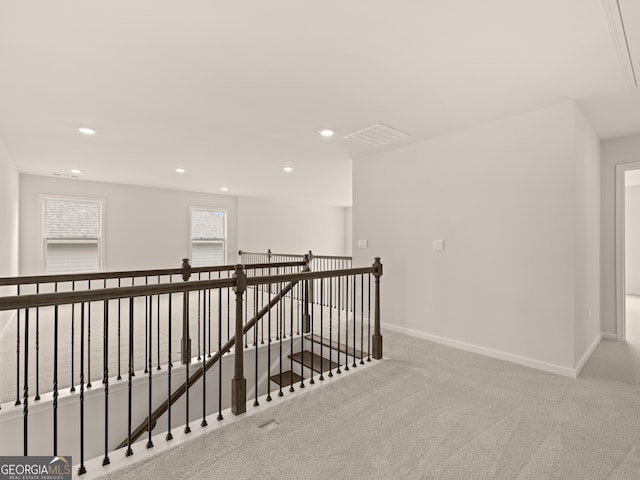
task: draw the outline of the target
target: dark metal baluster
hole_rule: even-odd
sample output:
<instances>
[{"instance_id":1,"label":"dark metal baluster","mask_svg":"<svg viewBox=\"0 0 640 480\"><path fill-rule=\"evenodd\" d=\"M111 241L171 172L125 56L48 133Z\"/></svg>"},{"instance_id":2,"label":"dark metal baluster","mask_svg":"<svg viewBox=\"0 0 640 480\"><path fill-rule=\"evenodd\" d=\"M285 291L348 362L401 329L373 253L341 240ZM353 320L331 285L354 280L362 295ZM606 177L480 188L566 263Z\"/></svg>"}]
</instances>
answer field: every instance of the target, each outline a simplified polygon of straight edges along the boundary
<instances>
[{"instance_id":1,"label":"dark metal baluster","mask_svg":"<svg viewBox=\"0 0 640 480\"><path fill-rule=\"evenodd\" d=\"M40 334L39 329L39 307L36 307L36 339L35 337L36 345L36 393L34 401L40 401L39 388L39 338ZM39 294L39 290L40 284L36 282L36 294Z\"/></svg>"},{"instance_id":2,"label":"dark metal baluster","mask_svg":"<svg viewBox=\"0 0 640 480\"><path fill-rule=\"evenodd\" d=\"M218 376L218 413L217 420L219 421L223 420L222 409L222 357L225 352L222 352L222 289L218 287L218 355L219 353L218 362L219 369ZM220 272L218 272L219 277L220 279Z\"/></svg>"},{"instance_id":3,"label":"dark metal baluster","mask_svg":"<svg viewBox=\"0 0 640 480\"><path fill-rule=\"evenodd\" d=\"M325 279L320 279L320 340L320 372L319 379L320 381L324 380L323 371L323 365L324 361L323 354L324 334L323 325L325 303L324 300L324 289ZM312 341L313 343L313 336Z\"/></svg>"},{"instance_id":4,"label":"dark metal baluster","mask_svg":"<svg viewBox=\"0 0 640 480\"><path fill-rule=\"evenodd\" d=\"M312 291L313 295L311 306L310 323L310 327L309 331L313 337L314 327L314 323L315 299L315 280L312 280L311 293ZM309 384L315 384L314 375L314 343L311 339L311 365L310 372L311 376ZM302 343L304 351L304 337Z\"/></svg>"},{"instance_id":5,"label":"dark metal baluster","mask_svg":"<svg viewBox=\"0 0 640 480\"><path fill-rule=\"evenodd\" d=\"M199 289L197 292L197 341L198 355L197 360L199 361L202 359L201 354L201 329L200 331L201 323L201 303L200 305L201 297L201 292ZM198 273L198 280L201 280L201 275L202 274Z\"/></svg>"},{"instance_id":6,"label":"dark metal baluster","mask_svg":"<svg viewBox=\"0 0 640 480\"><path fill-rule=\"evenodd\" d=\"M361 337L360 348L361 346L360 353L360 364L364 364L363 357L364 345L363 340L364 342L364 276L365 275L361 274L361 308L360 312L361 320Z\"/></svg>"},{"instance_id":7,"label":"dark metal baluster","mask_svg":"<svg viewBox=\"0 0 640 480\"><path fill-rule=\"evenodd\" d=\"M308 280L305 280L302 289L302 298L303 318L302 320L303 324L302 328L303 332L303 337L306 330L306 326L308 315L308 309L309 291ZM300 363L301 369L301 381L298 388L305 388L304 379L304 341L302 337L301 342L302 348L301 353L303 362Z\"/></svg>"},{"instance_id":8,"label":"dark metal baluster","mask_svg":"<svg viewBox=\"0 0 640 480\"><path fill-rule=\"evenodd\" d=\"M349 276L346 276L345 279L345 366L344 370L347 371L349 370L349 356L348 352L349 342L349 284Z\"/></svg>"},{"instance_id":9,"label":"dark metal baluster","mask_svg":"<svg viewBox=\"0 0 640 480\"><path fill-rule=\"evenodd\" d=\"M211 289L207 289L208 299L208 358L211 358ZM209 272L209 280L211 280L211 272Z\"/></svg>"},{"instance_id":10,"label":"dark metal baluster","mask_svg":"<svg viewBox=\"0 0 640 480\"><path fill-rule=\"evenodd\" d=\"M367 341L368 339L367 346L367 361L370 362L371 360L371 353L370 355L371 349L371 275L369 272L368 277L368 330Z\"/></svg>"},{"instance_id":11,"label":"dark metal baluster","mask_svg":"<svg viewBox=\"0 0 640 480\"><path fill-rule=\"evenodd\" d=\"M57 304L54 308L54 350L53 373L53 455L57 457L57 441L58 433L57 435L58 415L58 341L59 315L59 308ZM58 289L58 284L56 281L55 286L55 293Z\"/></svg>"},{"instance_id":12,"label":"dark metal baluster","mask_svg":"<svg viewBox=\"0 0 640 480\"><path fill-rule=\"evenodd\" d=\"M150 317L149 306L151 302L151 297L147 295L145 298L145 325L144 329L145 333L144 338L145 336L145 356L144 354L145 361L143 362L145 366L144 373L147 374L148 372L148 368L146 360L148 357L148 351L149 349L147 333L148 329L148 325L150 322ZM148 285L148 276L145 276L145 285Z\"/></svg>"},{"instance_id":13,"label":"dark metal baluster","mask_svg":"<svg viewBox=\"0 0 640 480\"><path fill-rule=\"evenodd\" d=\"M278 313L276 313L276 336L275 340L278 341L279 341L280 337L280 331L279 333L280 325L280 317ZM275 275L277 275L280 273L278 268L276 267Z\"/></svg>"},{"instance_id":14,"label":"dark metal baluster","mask_svg":"<svg viewBox=\"0 0 640 480\"><path fill-rule=\"evenodd\" d=\"M204 343L206 336L206 320L203 315L203 330L202 334L203 340L202 370L202 385L203 397L202 401L203 405L203 418L201 424L202 427L206 427L208 424L206 420L206 368L205 370L206 362L204 353L205 347L204 349L205 344ZM202 293L203 304L202 306L204 315L206 311L206 290L203 290Z\"/></svg>"},{"instance_id":15,"label":"dark metal baluster","mask_svg":"<svg viewBox=\"0 0 640 480\"><path fill-rule=\"evenodd\" d=\"M278 396L281 397L283 396L282 385L282 378L283 368L282 363L283 343L282 326L283 322L282 313L283 300L281 297L278 305L277 317L278 329L280 330L279 335L279 389ZM282 291L282 284L279 284L279 290Z\"/></svg>"},{"instance_id":16,"label":"dark metal baluster","mask_svg":"<svg viewBox=\"0 0 640 480\"><path fill-rule=\"evenodd\" d=\"M189 366L191 362L191 351L190 348L186 356L183 352L183 362L185 365L185 382L186 388L185 392L186 396L185 406L186 410L185 415L185 424L184 433L187 434L191 432L189 424L189 391L190 387L189 380ZM185 292L185 299L183 311L183 316L188 317L189 313L189 309L188 300L189 292ZM187 337L187 333L183 333L183 337ZM184 325L184 318L183 323Z\"/></svg>"},{"instance_id":17,"label":"dark metal baluster","mask_svg":"<svg viewBox=\"0 0 640 480\"><path fill-rule=\"evenodd\" d=\"M171 386L172 366L172 298L173 294L169 293L168 306L168 367L167 365L168 372L167 374L168 378L167 413L168 429L166 437L166 441L172 440L173 436L171 432L171 403L172 390Z\"/></svg>"},{"instance_id":18,"label":"dark metal baluster","mask_svg":"<svg viewBox=\"0 0 640 480\"><path fill-rule=\"evenodd\" d=\"M248 323L249 300L250 295L247 292L244 299L245 303L244 314L245 316L244 323L245 327ZM244 333L244 348L248 348L249 347L248 342L248 331Z\"/></svg>"},{"instance_id":19,"label":"dark metal baluster","mask_svg":"<svg viewBox=\"0 0 640 480\"><path fill-rule=\"evenodd\" d=\"M88 330L87 335L87 378L88 382L86 386L88 388L92 388L91 379L91 307L92 303L88 303L87 308L87 326ZM89 279L88 284L88 290L91 290L91 282Z\"/></svg>"},{"instance_id":20,"label":"dark metal baluster","mask_svg":"<svg viewBox=\"0 0 640 480\"><path fill-rule=\"evenodd\" d=\"M74 379L74 359L75 355L74 348L74 342L75 320L75 304L70 305L72 309L71 322L71 385L70 392L75 392ZM75 281L72 281L72 291L75 291Z\"/></svg>"},{"instance_id":21,"label":"dark metal baluster","mask_svg":"<svg viewBox=\"0 0 640 480\"><path fill-rule=\"evenodd\" d=\"M86 474L86 469L84 465L84 392L85 388L84 377L84 331L85 309L85 302L81 303L80 346L80 466L78 471L78 475Z\"/></svg>"},{"instance_id":22,"label":"dark metal baluster","mask_svg":"<svg viewBox=\"0 0 640 480\"><path fill-rule=\"evenodd\" d=\"M147 426L148 436L148 440L145 447L150 450L154 445L152 441L152 388L153 354L152 352L153 340L152 336L153 324L152 318L153 314L153 297L149 296L149 312L148 333L146 330L144 335L148 335L148 343L149 347L148 356L148 415L147 419L148 421Z\"/></svg>"},{"instance_id":23,"label":"dark metal baluster","mask_svg":"<svg viewBox=\"0 0 640 480\"><path fill-rule=\"evenodd\" d=\"M21 318L20 314L20 310L18 308L17 315L16 343L16 399L15 406L21 405L20 396L20 322ZM17 286L17 295L20 296L20 283Z\"/></svg>"},{"instance_id":24,"label":"dark metal baluster","mask_svg":"<svg viewBox=\"0 0 640 480\"><path fill-rule=\"evenodd\" d=\"M293 357L292 359L293 351L293 341L294 337L293 333L294 311L294 301L293 288L290 293L291 293L290 298L290 357L290 370L293 375ZM293 378L291 378L290 386L289 391L294 392L295 390L293 384Z\"/></svg>"},{"instance_id":25,"label":"dark metal baluster","mask_svg":"<svg viewBox=\"0 0 640 480\"><path fill-rule=\"evenodd\" d=\"M156 308L157 314L157 370L161 370L160 344L160 295L157 295L157 310ZM159 274L158 279L158 286L161 282L161 278Z\"/></svg>"},{"instance_id":26,"label":"dark metal baluster","mask_svg":"<svg viewBox=\"0 0 640 480\"><path fill-rule=\"evenodd\" d=\"M227 293L227 342L230 338L230 298L231 300L230 294L231 290L228 286L226 289ZM227 278L231 278L231 270L227 271ZM236 337L236 341L238 341L240 337Z\"/></svg>"},{"instance_id":27,"label":"dark metal baluster","mask_svg":"<svg viewBox=\"0 0 640 480\"><path fill-rule=\"evenodd\" d=\"M332 370L333 352L333 344L332 340L333 336L333 315L334 303L333 305L334 297L333 290L334 278L329 277L329 282L329 346L330 344L329 353L329 365L330 367L328 375L329 377L333 376Z\"/></svg>"},{"instance_id":28,"label":"dark metal baluster","mask_svg":"<svg viewBox=\"0 0 640 480\"><path fill-rule=\"evenodd\" d=\"M338 345L337 352L337 366L336 373L341 375L340 364L340 353L341 346L340 341L340 337L341 305L342 292L341 287L341 277L337 276L337 290L336 295L337 293L337 341Z\"/></svg>"},{"instance_id":29,"label":"dark metal baluster","mask_svg":"<svg viewBox=\"0 0 640 480\"><path fill-rule=\"evenodd\" d=\"M104 411L104 426L105 436L104 441L105 455L102 464L106 465L110 464L110 459L108 455L109 450L108 433L109 428L108 415L108 410L109 406L108 402L109 394L109 370L108 366L109 330L109 304L108 300L104 300L104 315L103 338L104 371L103 375L104 393L104 402L105 400ZM105 289L106 287L106 279L105 281Z\"/></svg>"},{"instance_id":30,"label":"dark metal baluster","mask_svg":"<svg viewBox=\"0 0 640 480\"><path fill-rule=\"evenodd\" d=\"M117 327L118 343L117 347L118 351L118 371L117 380L121 380L121 302L122 298L118 298L118 320ZM118 288L122 287L121 286L121 280L122 279L118 278Z\"/></svg>"},{"instance_id":31,"label":"dark metal baluster","mask_svg":"<svg viewBox=\"0 0 640 480\"><path fill-rule=\"evenodd\" d=\"M129 351L128 374L128 424L127 433L127 449L125 454L127 457L133 455L131 434L132 424L132 384L134 373L133 357L134 347L133 343L134 339L134 298L130 296L129 301Z\"/></svg>"},{"instance_id":32,"label":"dark metal baluster","mask_svg":"<svg viewBox=\"0 0 640 480\"><path fill-rule=\"evenodd\" d=\"M25 309L25 317L24 336L25 340L24 345L24 374L23 397L23 443L24 456L28 456L28 359L29 341L28 343L29 335L29 309Z\"/></svg>"},{"instance_id":33,"label":"dark metal baluster","mask_svg":"<svg viewBox=\"0 0 640 480\"><path fill-rule=\"evenodd\" d=\"M261 305L264 305L264 284L262 284L258 287L260 287L260 291ZM261 344L264 344L264 322L262 321L260 322L261 326ZM260 269L260 275L264 277L264 269Z\"/></svg>"},{"instance_id":34,"label":"dark metal baluster","mask_svg":"<svg viewBox=\"0 0 640 480\"><path fill-rule=\"evenodd\" d=\"M271 401L272 400L271 393L271 312L272 308L268 308L268 336L267 365L268 369L267 376L268 394L266 400ZM269 306L271 303L271 283L269 283L268 288L268 296Z\"/></svg>"},{"instance_id":35,"label":"dark metal baluster","mask_svg":"<svg viewBox=\"0 0 640 480\"><path fill-rule=\"evenodd\" d=\"M259 364L258 359L258 324L256 323L253 328L254 336L255 358L255 399L253 405L255 406L259 406L258 395L258 368ZM257 317L258 309L258 286L255 286L254 291L254 317Z\"/></svg>"},{"instance_id":36,"label":"dark metal baluster","mask_svg":"<svg viewBox=\"0 0 640 480\"><path fill-rule=\"evenodd\" d=\"M356 276L354 275L352 279L353 287L353 293L351 305L352 307L353 329L353 352L352 350L353 360L352 367L357 367L356 360L356 313L357 307L356 286L357 288L356 281Z\"/></svg>"},{"instance_id":37,"label":"dark metal baluster","mask_svg":"<svg viewBox=\"0 0 640 480\"><path fill-rule=\"evenodd\" d=\"M302 313L302 305L300 301L302 294L302 282L298 282L297 289L297 298L298 302L297 317L297 335L300 335L301 315Z\"/></svg>"}]
</instances>

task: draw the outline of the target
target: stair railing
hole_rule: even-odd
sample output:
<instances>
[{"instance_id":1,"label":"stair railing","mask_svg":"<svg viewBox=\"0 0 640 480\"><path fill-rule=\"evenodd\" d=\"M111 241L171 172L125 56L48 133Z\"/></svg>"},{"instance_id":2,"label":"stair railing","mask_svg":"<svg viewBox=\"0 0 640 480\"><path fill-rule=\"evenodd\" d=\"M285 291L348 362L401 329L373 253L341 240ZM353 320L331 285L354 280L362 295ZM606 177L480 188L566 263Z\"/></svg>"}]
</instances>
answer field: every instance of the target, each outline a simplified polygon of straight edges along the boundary
<instances>
[{"instance_id":1,"label":"stair railing","mask_svg":"<svg viewBox=\"0 0 640 480\"><path fill-rule=\"evenodd\" d=\"M230 278L236 269L235 265L192 267L188 259L183 259L181 268L105 272L8 277L0 278L0 287L4 287L5 292L15 291L16 296L35 294L65 292L71 293L82 290L101 290L107 288L131 287L141 285L155 285L185 281L194 278L201 280L205 278ZM71 321L70 336L70 376L66 379L59 378L59 389L70 387L70 392L75 392L78 379L76 357L79 353L76 331L80 317L76 303L69 304ZM21 323L23 323L23 311L16 309L15 405L21 405L21 359L24 354L20 348L26 346L26 338L21 338ZM40 307L35 307L31 317L35 316L35 330L32 334L35 341L34 361L35 367L35 401L40 400L40 366L41 334ZM262 275L268 270L293 272L302 269L306 264L304 258L289 262L271 262L267 264L254 263L246 268L249 273L257 272ZM117 321L118 343L117 355L118 379L122 377L123 355L121 343L122 326L125 314L122 301L118 299L117 312ZM87 373L89 380L87 386L91 387L92 370L91 366L92 352L91 346L92 314L101 314L90 307L85 311L87 327ZM199 320L205 315L199 298L196 303L198 310L191 315L183 315L183 322L196 315ZM148 324L151 320L153 305L145 301L145 323ZM182 341L186 342L180 350L186 355L191 353L189 335L183 336ZM156 334L157 369L162 363L160 356L161 336ZM183 296L183 308L189 310L189 296ZM144 359L148 357L149 345L146 339ZM0 396L0 404L9 400L4 396ZM227 307L230 302L230 292L227 290ZM229 323L226 332L229 339L231 329ZM199 357L202 342L198 341ZM188 331L190 326L184 325L183 331ZM145 364L145 375L149 367ZM159 310L159 303L154 306ZM145 332L149 328L145 325Z\"/></svg>"},{"instance_id":2,"label":"stair railing","mask_svg":"<svg viewBox=\"0 0 640 480\"><path fill-rule=\"evenodd\" d=\"M78 474L85 474L85 396L90 390L90 375L85 382L85 356L85 347L89 341L86 321L92 304L101 304L103 311L103 361L102 392L104 415L104 465L109 463L113 445L109 440L110 429L115 429L109 415L110 395L109 344L110 304L123 300L128 314L128 343L129 349L127 399L120 411L126 411L127 456L133 454L132 444L136 434L148 433L147 448L153 448L152 431L162 413L155 413L163 407L167 414L167 441L171 440L171 413L172 397L186 396L185 433L190 433L189 391L200 379L202 386L202 427L206 427L207 405L206 372L215 364L219 365L218 383L218 419L222 419L222 358L234 347L234 372L231 381L231 411L237 415L246 412L247 390L243 352L251 348L245 338L252 333L255 356L254 387L255 400L253 405L258 406L258 355L267 351L267 401L271 400L271 382L279 384L279 396L283 395L282 387L289 385L292 392L295 375L291 372L290 383L285 385L283 367L283 345L290 341L289 360L293 365L293 343L300 332L294 333L295 316L302 327L302 334L312 341L310 356L301 354L300 388L304 388L304 376L310 374L310 383L314 383L314 372L320 372L320 381L328 365L330 377L333 369L339 374L344 360L344 371L356 366L357 359L364 363L364 340L374 348L367 347L367 360L382 358L382 336L380 332L380 280L382 265L377 257L372 267L322 271L308 271L309 257L304 271L290 273L291 264L270 264L269 268L281 268L282 272L269 275L247 276L246 271L267 268L259 264L235 266L233 277L195 280L191 278L194 270L186 265L180 270L187 281L146 285L135 285L78 291L39 292L0 298L0 311L15 310L23 315L25 345L23 362L22 431L23 455L29 455L29 408L31 400L29 368L31 358L28 350L32 314L46 308L51 314L54 333L53 422L52 454L58 454L58 338L61 307L76 305L80 319L80 363L79 404L80 460ZM198 294L198 304L211 313L211 293L218 292L220 300L225 289L233 289L235 297L234 334L222 345L222 314L218 319L218 350L207 358L204 340L202 354L196 359L183 354L185 382L178 390L172 392L171 383L172 370L179 368L172 365L171 337L174 296ZM145 369L148 394L148 414L144 426L132 431L133 413L133 384L136 373L133 359L136 301L144 300L145 308L152 309L154 296L163 299L167 312L168 331L167 397L154 412L153 380L152 323L145 324L144 336L149 335L148 363ZM267 303L258 311L260 288L264 285L274 286L278 294L269 293ZM375 279L374 319L373 335L371 335L371 277ZM271 351L279 358L279 374L272 375ZM320 304L313 305L309 291L319 290ZM208 331L204 316L201 327L203 340L211 330L210 317ZM361 351L356 350L356 331L359 319ZM297 301L291 293L295 288L301 291L302 302ZM345 303L341 303L343 289L352 293ZM259 326L267 330L266 340L259 338ZM335 348L338 358L333 351L324 359L323 350ZM252 305L255 316L247 321L247 313ZM193 375L189 375L189 366L192 362L197 368ZM314 352L316 342L320 349L319 361ZM182 308L183 316L189 317L189 308ZM341 331L345 340L344 345L340 341ZM220 313L224 303L220 301L218 307ZM364 278L368 278L368 295ZM364 334L365 318L368 334ZM139 386L144 378L135 380ZM240 341L245 336L244 349ZM368 298L368 312L364 299Z\"/></svg>"}]
</instances>

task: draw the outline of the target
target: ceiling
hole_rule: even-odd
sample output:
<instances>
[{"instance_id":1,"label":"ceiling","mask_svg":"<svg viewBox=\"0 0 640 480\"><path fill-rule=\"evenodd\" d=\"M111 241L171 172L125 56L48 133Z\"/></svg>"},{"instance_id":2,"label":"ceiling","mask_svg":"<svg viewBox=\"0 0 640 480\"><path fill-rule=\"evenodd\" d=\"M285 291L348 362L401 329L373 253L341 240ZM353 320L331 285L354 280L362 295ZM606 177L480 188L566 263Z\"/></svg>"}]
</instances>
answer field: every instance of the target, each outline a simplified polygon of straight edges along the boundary
<instances>
[{"instance_id":1,"label":"ceiling","mask_svg":"<svg viewBox=\"0 0 640 480\"><path fill-rule=\"evenodd\" d=\"M20 172L40 175L69 174L70 169L82 169L81 179L164 187L233 195L288 198L342 206L351 205L351 159L567 100L577 100L602 139L640 132L640 90L631 83L627 66L607 6L617 6L616 0L400 0L396 1L362 0L311 2L300 0L216 0L107 0L0 0L0 139ZM381 148L347 142L343 137L381 122L411 135ZM640 76L640 16L638 0L619 0L630 52ZM332 138L323 138L317 132L324 127L336 130ZM85 137L76 130L86 125L98 134ZM283 173L282 167L293 166L293 173ZM176 166L187 170L177 175Z\"/></svg>"}]
</instances>

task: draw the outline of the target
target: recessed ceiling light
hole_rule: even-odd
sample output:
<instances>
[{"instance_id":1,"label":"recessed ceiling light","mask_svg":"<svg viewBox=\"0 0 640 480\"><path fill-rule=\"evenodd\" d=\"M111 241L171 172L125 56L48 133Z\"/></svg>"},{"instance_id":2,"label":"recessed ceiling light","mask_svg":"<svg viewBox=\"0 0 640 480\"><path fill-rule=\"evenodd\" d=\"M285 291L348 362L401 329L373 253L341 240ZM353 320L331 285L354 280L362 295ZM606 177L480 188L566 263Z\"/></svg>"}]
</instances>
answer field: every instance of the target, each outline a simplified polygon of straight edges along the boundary
<instances>
[{"instance_id":1,"label":"recessed ceiling light","mask_svg":"<svg viewBox=\"0 0 640 480\"><path fill-rule=\"evenodd\" d=\"M324 137L330 137L334 135L334 131L330 129L323 129L319 131L320 135L321 135Z\"/></svg>"},{"instance_id":2,"label":"recessed ceiling light","mask_svg":"<svg viewBox=\"0 0 640 480\"><path fill-rule=\"evenodd\" d=\"M229 190L227 187L221 187L221 191L225 191L225 192Z\"/></svg>"},{"instance_id":3,"label":"recessed ceiling light","mask_svg":"<svg viewBox=\"0 0 640 480\"><path fill-rule=\"evenodd\" d=\"M96 131L90 128L84 127L82 127L78 129L80 132L86 135L93 135L97 132Z\"/></svg>"},{"instance_id":4,"label":"recessed ceiling light","mask_svg":"<svg viewBox=\"0 0 640 480\"><path fill-rule=\"evenodd\" d=\"M77 169L72 169L69 171L73 174L81 174L82 172L81 170Z\"/></svg>"},{"instance_id":5,"label":"recessed ceiling light","mask_svg":"<svg viewBox=\"0 0 640 480\"><path fill-rule=\"evenodd\" d=\"M178 173L185 173L186 171L186 169L182 168L177 168L174 170Z\"/></svg>"},{"instance_id":6,"label":"recessed ceiling light","mask_svg":"<svg viewBox=\"0 0 640 480\"><path fill-rule=\"evenodd\" d=\"M293 168L291 167L285 167L284 166L283 171L288 173L293 171Z\"/></svg>"}]
</instances>

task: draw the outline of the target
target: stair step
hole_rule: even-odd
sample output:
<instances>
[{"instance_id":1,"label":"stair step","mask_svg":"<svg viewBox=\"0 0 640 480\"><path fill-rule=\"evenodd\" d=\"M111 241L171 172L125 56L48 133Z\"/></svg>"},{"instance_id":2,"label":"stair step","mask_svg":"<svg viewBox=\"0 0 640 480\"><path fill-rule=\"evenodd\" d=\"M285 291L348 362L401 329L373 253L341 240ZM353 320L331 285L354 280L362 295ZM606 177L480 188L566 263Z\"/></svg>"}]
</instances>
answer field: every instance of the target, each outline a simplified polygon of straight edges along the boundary
<instances>
[{"instance_id":1,"label":"stair step","mask_svg":"<svg viewBox=\"0 0 640 480\"><path fill-rule=\"evenodd\" d=\"M354 356L354 348L349 346L339 343L335 340L330 342L328 339L322 336L314 334L310 334L305 336L305 338L313 342L343 353L345 353L350 356ZM355 352L355 358L365 358L367 355L363 355L361 351L356 349Z\"/></svg>"},{"instance_id":2,"label":"stair step","mask_svg":"<svg viewBox=\"0 0 640 480\"><path fill-rule=\"evenodd\" d=\"M296 353L289 356L289 358L303 365L307 368L312 369L317 372L324 372L338 367L337 363L325 358L321 358L318 354L313 354L309 351L305 350L305 351Z\"/></svg>"},{"instance_id":3,"label":"stair step","mask_svg":"<svg viewBox=\"0 0 640 480\"><path fill-rule=\"evenodd\" d=\"M270 377L271 381L283 387L285 387L303 380L303 378L299 375L294 372L290 371L286 371L281 374L277 374Z\"/></svg>"}]
</instances>

